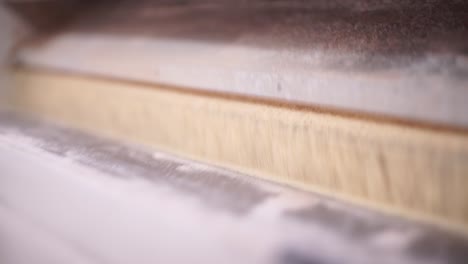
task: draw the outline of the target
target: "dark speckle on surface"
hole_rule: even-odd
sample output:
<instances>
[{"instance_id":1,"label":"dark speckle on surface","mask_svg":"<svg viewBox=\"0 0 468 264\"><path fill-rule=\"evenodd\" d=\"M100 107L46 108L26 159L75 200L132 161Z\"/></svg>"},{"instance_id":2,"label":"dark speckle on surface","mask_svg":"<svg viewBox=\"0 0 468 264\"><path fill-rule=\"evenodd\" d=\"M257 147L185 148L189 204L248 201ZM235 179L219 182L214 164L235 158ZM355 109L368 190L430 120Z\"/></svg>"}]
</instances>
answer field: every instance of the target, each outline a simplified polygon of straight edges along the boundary
<instances>
[{"instance_id":1,"label":"dark speckle on surface","mask_svg":"<svg viewBox=\"0 0 468 264\"><path fill-rule=\"evenodd\" d=\"M335 263L328 261L323 260L309 256L307 256L304 254L295 250L290 249L286 250L285 250L279 258L280 260L278 264L335 264Z\"/></svg>"},{"instance_id":2,"label":"dark speckle on surface","mask_svg":"<svg viewBox=\"0 0 468 264\"><path fill-rule=\"evenodd\" d=\"M376 69L402 67L424 59L430 54L458 54L468 46L468 2L453 0L392 0L388 1L376 0L294 1L274 0L234 1L216 0L192 1L177 3L157 3L153 1L137 2L129 1L114 5L103 5L102 9L114 11L102 16L102 10L96 9L96 15L90 14L88 19L82 21L74 27L85 32L105 32L115 34L143 35L214 42L234 43L241 45L276 49L284 51L305 50L318 50L330 56L321 56L321 66L338 69L371 71Z\"/></svg>"},{"instance_id":3,"label":"dark speckle on surface","mask_svg":"<svg viewBox=\"0 0 468 264\"><path fill-rule=\"evenodd\" d=\"M419 226L408 225L395 217L389 216L382 218L378 214L374 214L366 212L356 214L350 213L346 210L335 208L326 203L320 203L298 209L290 210L285 211L286 216L306 224L314 225L338 234L355 242L360 241L369 245L370 248L386 251L397 251L407 255L411 258L425 263L429 261L439 260L445 263L464 264L468 259L468 241L464 238L455 234L450 238L443 235L440 230L433 228L426 229L423 225ZM399 242L392 242L381 244L378 239L388 235L390 233L394 240ZM292 257L299 257L293 254Z\"/></svg>"},{"instance_id":4,"label":"dark speckle on surface","mask_svg":"<svg viewBox=\"0 0 468 264\"><path fill-rule=\"evenodd\" d=\"M463 240L457 239L447 239L441 234L437 232L431 233L426 233L422 235L412 243L410 245L407 250L410 255L425 259L430 260L435 258L446 259L447 263L468 263L468 251L466 247L460 246L463 242Z\"/></svg>"},{"instance_id":5,"label":"dark speckle on surface","mask_svg":"<svg viewBox=\"0 0 468 264\"><path fill-rule=\"evenodd\" d=\"M329 229L347 236L353 237L353 239L365 239L385 229L389 226L396 227L394 222L392 226L384 221L374 221L371 215L367 216L358 216L354 215L351 217L344 211L333 208L324 203L320 203L303 208L291 210L285 212L286 216L294 218L307 223L307 222L321 225L321 227Z\"/></svg>"}]
</instances>

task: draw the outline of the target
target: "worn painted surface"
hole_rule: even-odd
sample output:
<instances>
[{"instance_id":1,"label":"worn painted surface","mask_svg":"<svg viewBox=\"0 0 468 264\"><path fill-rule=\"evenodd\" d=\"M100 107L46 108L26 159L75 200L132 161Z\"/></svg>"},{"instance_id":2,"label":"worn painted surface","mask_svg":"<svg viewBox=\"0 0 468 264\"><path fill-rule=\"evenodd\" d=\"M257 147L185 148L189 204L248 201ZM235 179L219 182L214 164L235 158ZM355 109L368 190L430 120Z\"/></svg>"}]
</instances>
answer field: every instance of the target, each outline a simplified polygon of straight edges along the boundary
<instances>
[{"instance_id":1,"label":"worn painted surface","mask_svg":"<svg viewBox=\"0 0 468 264\"><path fill-rule=\"evenodd\" d=\"M160 152L106 140L74 131L2 113L0 119L0 261L4 263L79 263L361 263L467 263L468 241L458 235L393 217L379 214L321 196L262 181L237 173L179 158Z\"/></svg>"},{"instance_id":2,"label":"worn painted surface","mask_svg":"<svg viewBox=\"0 0 468 264\"><path fill-rule=\"evenodd\" d=\"M381 1L368 0L350 1L257 1L184 1L180 2L126 1L104 5L85 15L59 33L32 43L17 54L17 61L23 65L153 83L161 83L205 90L251 96L367 114L468 128L467 104L468 96L468 2L455 0Z\"/></svg>"}]
</instances>

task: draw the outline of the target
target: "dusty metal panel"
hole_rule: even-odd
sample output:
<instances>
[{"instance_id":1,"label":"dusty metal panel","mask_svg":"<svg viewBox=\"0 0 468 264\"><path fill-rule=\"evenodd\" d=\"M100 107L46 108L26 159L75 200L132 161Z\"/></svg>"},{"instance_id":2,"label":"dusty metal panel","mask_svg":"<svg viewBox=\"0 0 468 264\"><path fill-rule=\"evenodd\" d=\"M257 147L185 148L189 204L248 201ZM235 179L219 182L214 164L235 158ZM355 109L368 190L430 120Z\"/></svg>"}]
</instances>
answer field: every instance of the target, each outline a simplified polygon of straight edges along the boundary
<instances>
[{"instance_id":1,"label":"dusty metal panel","mask_svg":"<svg viewBox=\"0 0 468 264\"><path fill-rule=\"evenodd\" d=\"M22 22L28 25L29 28L37 33L47 31L53 31L64 26L81 12L99 2L99 0L92 1L86 0L17 0L5 0L0 4L6 8Z\"/></svg>"},{"instance_id":2,"label":"dusty metal panel","mask_svg":"<svg viewBox=\"0 0 468 264\"><path fill-rule=\"evenodd\" d=\"M182 159L160 152L106 140L71 130L2 113L0 119L0 230L9 236L1 236L0 243L16 250L1 253L2 262L18 258L18 253L42 263L52 260L71 262L112 263L326 263L465 263L468 258L468 241L461 236L429 226L377 213L318 195L259 180L234 172ZM15 242L26 238L23 230L31 230L29 243L20 251Z\"/></svg>"},{"instance_id":3,"label":"dusty metal panel","mask_svg":"<svg viewBox=\"0 0 468 264\"><path fill-rule=\"evenodd\" d=\"M250 1L231 3L224 1L190 1L176 2L130 1L108 4L87 14L63 32L30 44L18 53L17 62L23 65L153 83L161 83L212 91L244 95L355 112L461 127L468 127L467 103L468 97L468 4L464 1L370 1L341 1Z\"/></svg>"}]
</instances>

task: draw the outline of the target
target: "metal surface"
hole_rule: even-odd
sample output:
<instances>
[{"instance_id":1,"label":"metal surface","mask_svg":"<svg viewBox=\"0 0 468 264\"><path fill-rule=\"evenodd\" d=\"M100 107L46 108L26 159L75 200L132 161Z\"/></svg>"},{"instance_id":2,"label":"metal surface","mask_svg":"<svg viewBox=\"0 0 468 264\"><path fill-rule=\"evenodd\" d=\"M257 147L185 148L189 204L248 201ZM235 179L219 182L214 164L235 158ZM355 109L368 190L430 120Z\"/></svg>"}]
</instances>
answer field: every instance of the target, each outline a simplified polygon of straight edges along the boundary
<instances>
[{"instance_id":1,"label":"metal surface","mask_svg":"<svg viewBox=\"0 0 468 264\"><path fill-rule=\"evenodd\" d=\"M23 34L25 30L21 26L18 20L11 14L0 4L0 108L4 108L7 103L9 103L10 89L11 84L10 77L11 77L8 70L8 61L11 50L15 42L19 36Z\"/></svg>"},{"instance_id":2,"label":"metal surface","mask_svg":"<svg viewBox=\"0 0 468 264\"><path fill-rule=\"evenodd\" d=\"M108 3L82 16L61 32L31 43L18 53L17 60L20 65L152 83L161 83L204 90L250 96L353 112L467 128L468 124L468 57L468 2L453 0L383 1L371 0L349 1L257 1L232 2L228 1L189 1L177 2L129 1Z\"/></svg>"},{"instance_id":3,"label":"metal surface","mask_svg":"<svg viewBox=\"0 0 468 264\"><path fill-rule=\"evenodd\" d=\"M25 24L27 24L31 31L41 32L48 31L52 31L65 25L78 14L93 4L100 1L78 0L3 0L1 4L7 8Z\"/></svg>"},{"instance_id":4,"label":"metal surface","mask_svg":"<svg viewBox=\"0 0 468 264\"><path fill-rule=\"evenodd\" d=\"M256 179L230 171L182 159L160 152L122 144L51 125L26 119L11 114L1 113L0 121L0 262L5 264L32 263L304 263L361 263L467 263L468 241L460 236L432 227L369 211L352 205Z\"/></svg>"}]
</instances>

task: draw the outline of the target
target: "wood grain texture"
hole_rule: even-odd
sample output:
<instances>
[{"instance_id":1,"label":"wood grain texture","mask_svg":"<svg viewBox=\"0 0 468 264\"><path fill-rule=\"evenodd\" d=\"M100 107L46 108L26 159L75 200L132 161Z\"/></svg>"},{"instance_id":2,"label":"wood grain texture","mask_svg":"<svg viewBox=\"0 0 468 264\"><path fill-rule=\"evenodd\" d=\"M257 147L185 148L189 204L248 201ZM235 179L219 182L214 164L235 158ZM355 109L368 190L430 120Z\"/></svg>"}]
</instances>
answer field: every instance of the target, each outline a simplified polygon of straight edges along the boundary
<instances>
[{"instance_id":1,"label":"wood grain texture","mask_svg":"<svg viewBox=\"0 0 468 264\"><path fill-rule=\"evenodd\" d=\"M15 105L19 110L74 127L121 139L127 140L170 151L185 156L232 168L274 181L283 182L306 189L313 190L377 207L428 220L468 229L468 136L462 133L429 130L330 114L212 96L206 96L163 87L76 76L18 69L15 75L16 83Z\"/></svg>"}]
</instances>

